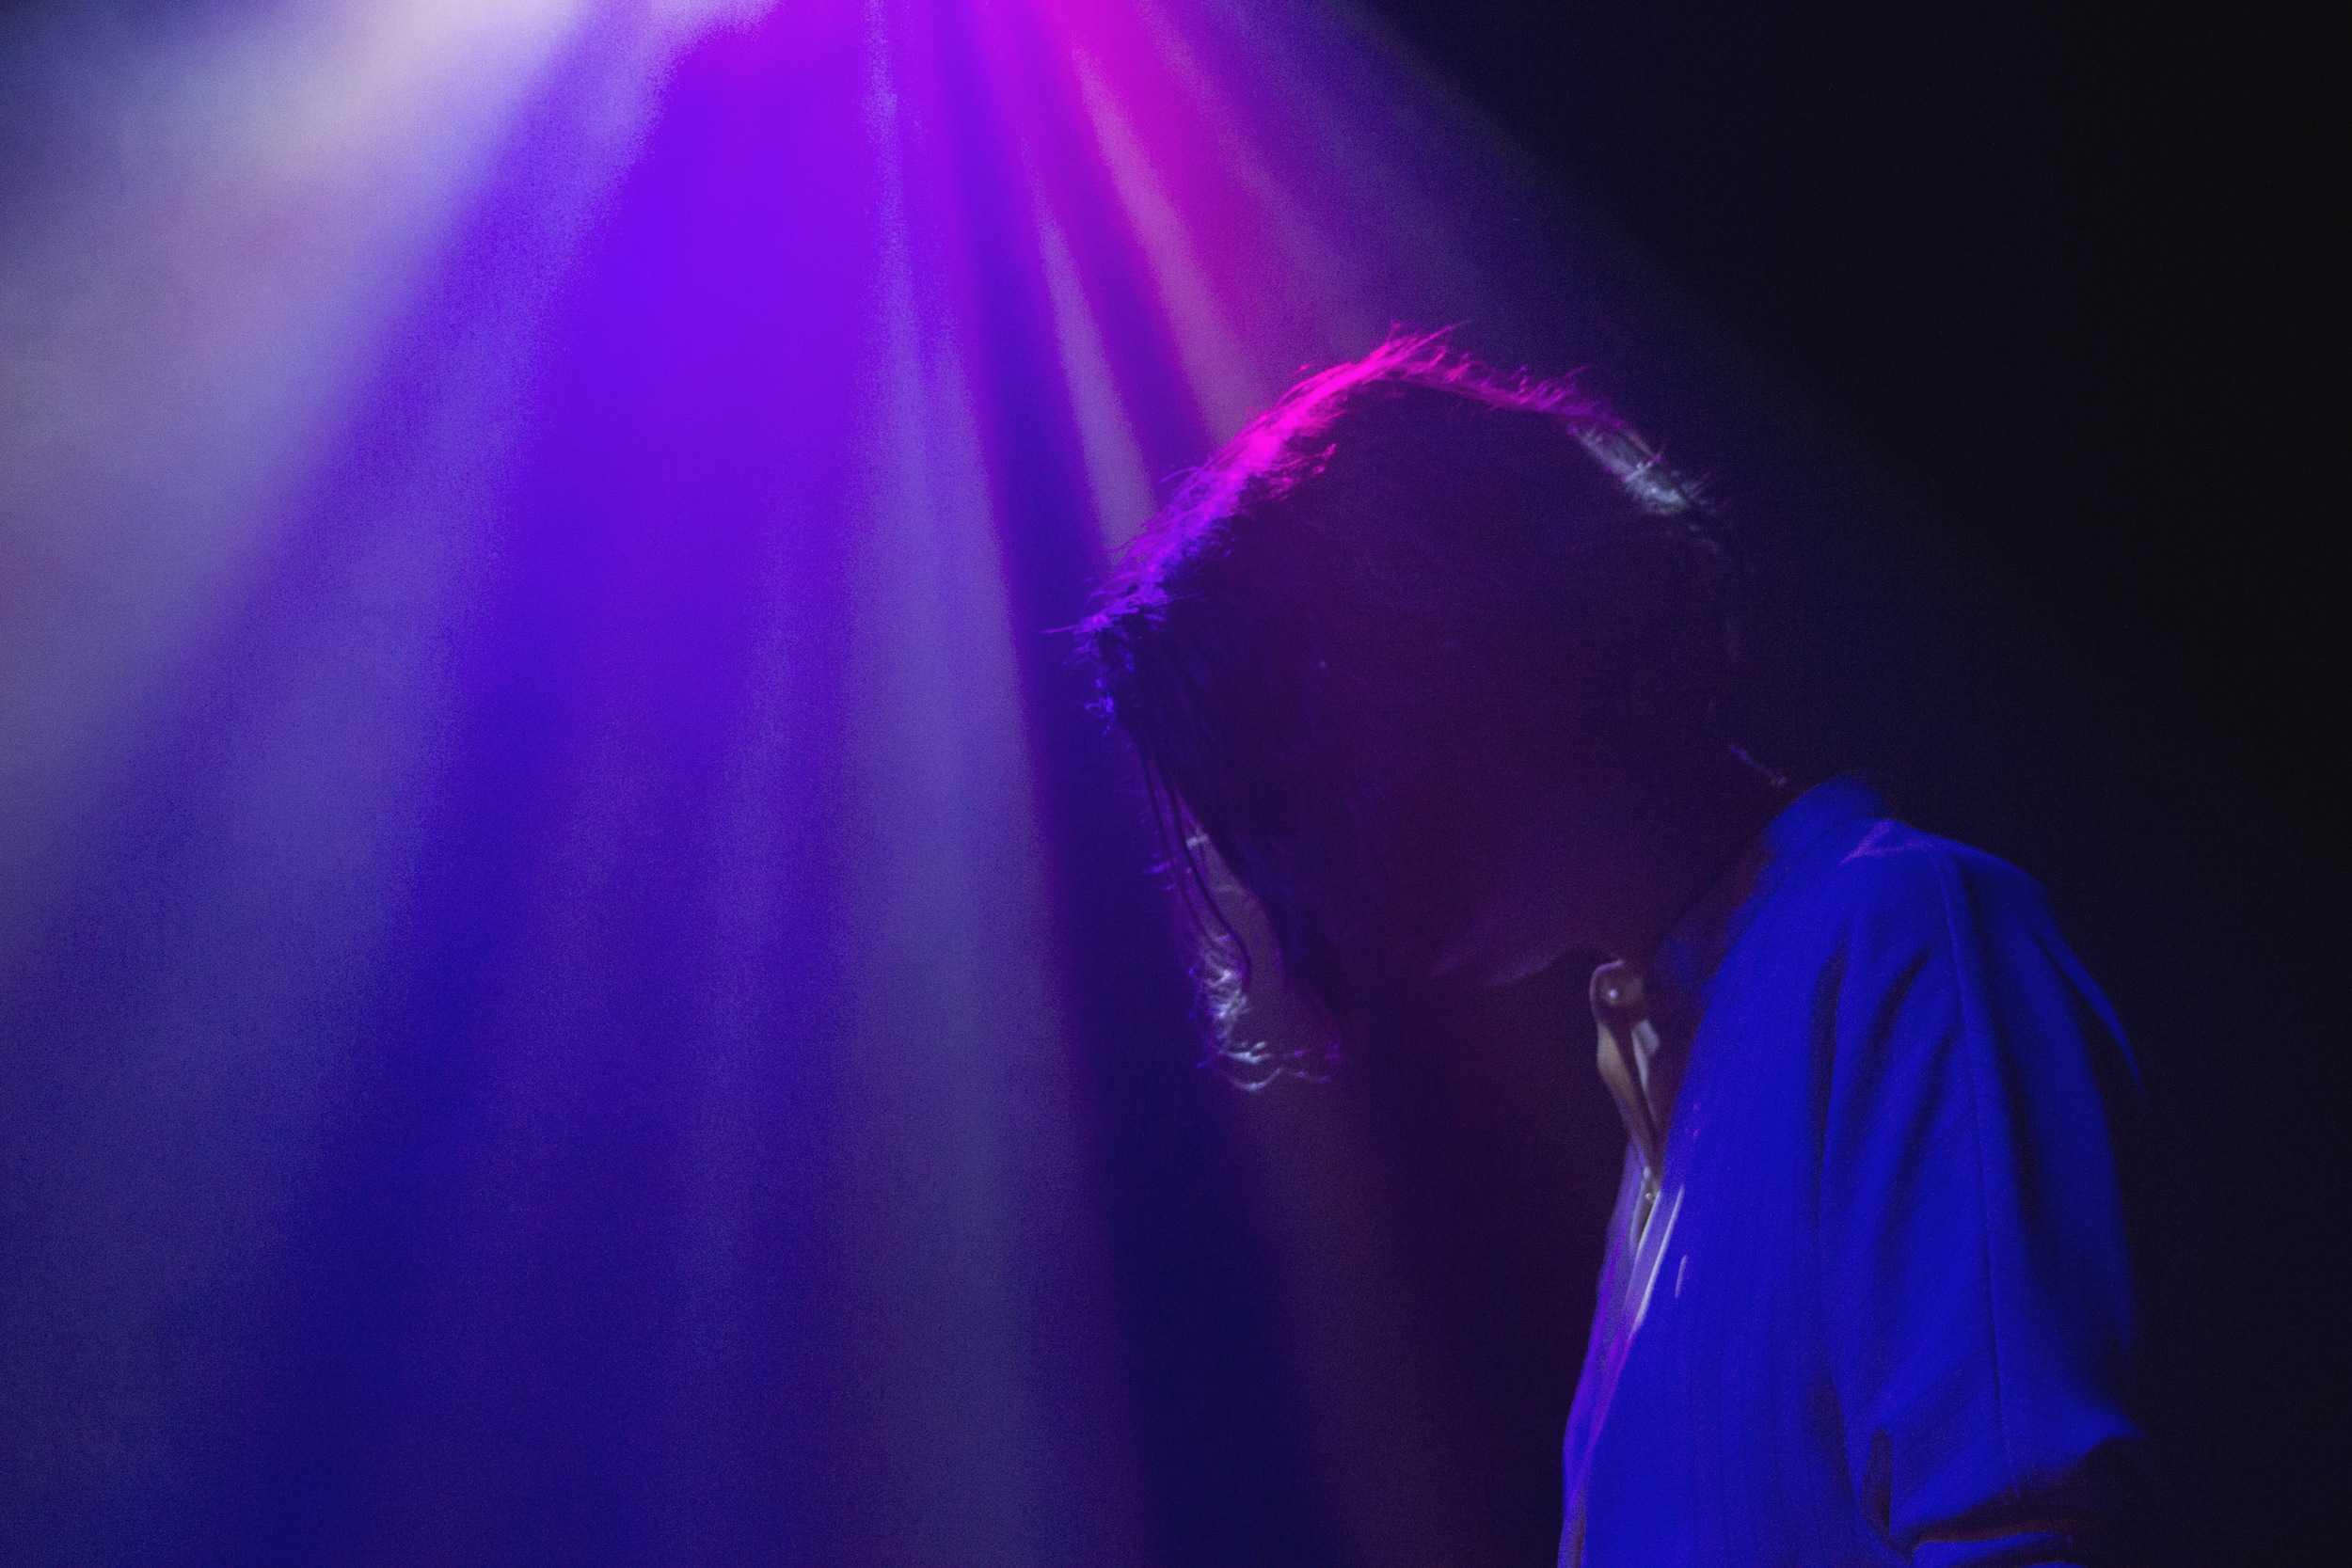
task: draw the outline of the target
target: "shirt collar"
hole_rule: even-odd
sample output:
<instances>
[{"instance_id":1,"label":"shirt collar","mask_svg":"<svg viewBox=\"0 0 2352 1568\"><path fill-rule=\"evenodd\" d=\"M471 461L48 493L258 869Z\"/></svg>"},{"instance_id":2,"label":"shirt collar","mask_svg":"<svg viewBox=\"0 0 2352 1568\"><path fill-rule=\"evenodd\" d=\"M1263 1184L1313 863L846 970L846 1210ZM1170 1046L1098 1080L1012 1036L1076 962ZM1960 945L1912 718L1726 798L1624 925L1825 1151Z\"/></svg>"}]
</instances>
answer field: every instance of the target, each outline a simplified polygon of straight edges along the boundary
<instances>
[{"instance_id":1,"label":"shirt collar","mask_svg":"<svg viewBox=\"0 0 2352 1568\"><path fill-rule=\"evenodd\" d=\"M1754 914L1808 850L1841 827L1885 817L1890 810L1883 791L1865 775L1838 775L1808 790L1782 809L1677 920L1646 965L1614 962L1595 971L1589 995L1597 1025L1598 1066L1646 1170L1656 1176L1661 1163L1664 1132L1708 983Z\"/></svg>"},{"instance_id":2,"label":"shirt collar","mask_svg":"<svg viewBox=\"0 0 2352 1568\"><path fill-rule=\"evenodd\" d=\"M1866 776L1848 772L1813 786L1784 807L1742 849L1734 862L1685 910L1643 969L1654 1006L1679 1003L1694 1009L1705 986L1741 929L1804 851L1841 826L1885 817L1890 810L1883 790Z\"/></svg>"}]
</instances>

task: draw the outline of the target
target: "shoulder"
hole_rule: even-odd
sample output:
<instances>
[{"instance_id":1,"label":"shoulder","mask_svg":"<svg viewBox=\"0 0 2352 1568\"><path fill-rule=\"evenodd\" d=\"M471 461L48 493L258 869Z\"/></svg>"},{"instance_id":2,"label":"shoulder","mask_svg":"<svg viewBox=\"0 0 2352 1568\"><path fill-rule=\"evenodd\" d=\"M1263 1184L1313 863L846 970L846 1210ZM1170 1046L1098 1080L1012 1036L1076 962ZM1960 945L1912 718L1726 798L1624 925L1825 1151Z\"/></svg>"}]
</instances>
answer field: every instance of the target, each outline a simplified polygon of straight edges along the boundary
<instances>
[{"instance_id":1,"label":"shoulder","mask_svg":"<svg viewBox=\"0 0 2352 1568\"><path fill-rule=\"evenodd\" d=\"M2050 933L2052 919L2046 892L2032 876L1994 853L1890 819L1869 822L1843 852L1827 857L1814 871L1813 901L1833 930L1845 940L1887 940L1909 936L1918 942L1966 944L2003 933Z\"/></svg>"},{"instance_id":2,"label":"shoulder","mask_svg":"<svg viewBox=\"0 0 2352 1568\"><path fill-rule=\"evenodd\" d=\"M2102 1039L2128 1056L2113 1009L2065 938L2043 887L2025 871L1995 854L1891 820L1870 822L1842 852L1826 856L1816 871L1814 915L1824 965L1816 1018L1836 1021L1840 1037L1862 1036L1888 1045L1905 1038L1972 1042L1997 1054L2045 1054L2062 1038Z\"/></svg>"},{"instance_id":3,"label":"shoulder","mask_svg":"<svg viewBox=\"0 0 2352 1568\"><path fill-rule=\"evenodd\" d=\"M1884 1027L1897 1007L1917 1023L1943 1017L1957 1022L2007 975L2042 974L2074 967L2038 882L2001 857L1890 818L1855 823L1796 870L1802 885L1791 933L1818 963L1817 1016L1836 1016L1848 1026Z\"/></svg>"}]
</instances>

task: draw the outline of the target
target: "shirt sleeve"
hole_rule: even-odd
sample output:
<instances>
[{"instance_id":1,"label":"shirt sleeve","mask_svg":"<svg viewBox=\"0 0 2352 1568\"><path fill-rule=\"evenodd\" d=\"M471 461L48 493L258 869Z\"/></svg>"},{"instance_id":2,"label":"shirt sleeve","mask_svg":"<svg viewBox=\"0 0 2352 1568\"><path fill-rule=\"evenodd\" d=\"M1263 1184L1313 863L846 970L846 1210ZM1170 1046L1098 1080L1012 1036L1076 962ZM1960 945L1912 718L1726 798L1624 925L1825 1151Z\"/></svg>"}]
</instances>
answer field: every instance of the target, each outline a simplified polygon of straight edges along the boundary
<instances>
[{"instance_id":1,"label":"shirt sleeve","mask_svg":"<svg viewBox=\"0 0 2352 1568\"><path fill-rule=\"evenodd\" d=\"M2133 1303L2119 1168L2138 1117L2137 1072L2106 1003L2057 933L2038 887L2008 865L1933 841L1849 867L1861 891L1818 999L1817 1039L1829 1053L1819 1193L1819 1278L1846 1462L1864 1512L1901 1559L1921 1568L2012 1568L2115 1561L2146 1445L2131 1413Z\"/></svg>"}]
</instances>

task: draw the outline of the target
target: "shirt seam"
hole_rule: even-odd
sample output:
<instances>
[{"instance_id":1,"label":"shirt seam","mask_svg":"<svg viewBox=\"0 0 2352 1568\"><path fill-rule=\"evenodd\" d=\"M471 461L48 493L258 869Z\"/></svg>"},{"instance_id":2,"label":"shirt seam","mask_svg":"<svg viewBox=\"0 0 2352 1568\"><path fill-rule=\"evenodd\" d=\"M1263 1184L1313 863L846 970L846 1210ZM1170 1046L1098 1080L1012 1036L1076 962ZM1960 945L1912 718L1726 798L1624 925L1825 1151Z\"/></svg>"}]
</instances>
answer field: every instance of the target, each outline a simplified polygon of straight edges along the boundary
<instances>
[{"instance_id":1,"label":"shirt seam","mask_svg":"<svg viewBox=\"0 0 2352 1568\"><path fill-rule=\"evenodd\" d=\"M1978 1238L1983 1278L1984 1310L1992 1374L1994 1419L2007 1470L2005 1484L2012 1503L2023 1502L2020 1472L2008 1417L1994 1274L1995 1262L1988 1193L1990 1184L1983 1128L1980 1043L1990 1041L1989 1021L1979 1017L1982 1003L1971 982L1974 977L1964 963L1958 913L1955 908L1957 871L1940 855L1935 863L1938 887L1945 921L1945 940L1952 959L1963 1030L1962 1043L1968 1085L1969 1130L1977 1165Z\"/></svg>"}]
</instances>

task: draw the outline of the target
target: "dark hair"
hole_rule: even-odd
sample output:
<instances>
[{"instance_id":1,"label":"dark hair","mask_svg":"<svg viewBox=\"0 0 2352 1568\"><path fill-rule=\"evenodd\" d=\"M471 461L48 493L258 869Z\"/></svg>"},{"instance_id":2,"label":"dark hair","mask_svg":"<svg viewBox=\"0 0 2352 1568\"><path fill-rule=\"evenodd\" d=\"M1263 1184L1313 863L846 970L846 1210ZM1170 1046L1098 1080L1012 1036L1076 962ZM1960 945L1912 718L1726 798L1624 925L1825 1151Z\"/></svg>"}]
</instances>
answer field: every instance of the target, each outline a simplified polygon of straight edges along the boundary
<instances>
[{"instance_id":1,"label":"dark hair","mask_svg":"<svg viewBox=\"0 0 2352 1568\"><path fill-rule=\"evenodd\" d=\"M1323 1051L1350 1036L1448 911L1447 863L1459 825L1430 829L1437 773L1470 753L1481 769L1535 780L1561 769L1606 726L1611 702L1658 703L1673 661L1654 659L1632 698L1621 690L1636 634L1702 616L1698 643L1728 647L1720 566L1722 545L1695 492L1636 433L1571 381L1502 375L1453 351L1438 334L1395 335L1367 356L1304 379L1196 472L1136 538L1079 633L1097 672L1102 707L1136 742L1166 848L1201 943L1198 978L1215 1057L1248 1077L1279 1073L1285 1059L1241 1028L1251 958L1212 888L1211 862L1219 862L1262 908L1286 974L1329 1024Z\"/></svg>"}]
</instances>

